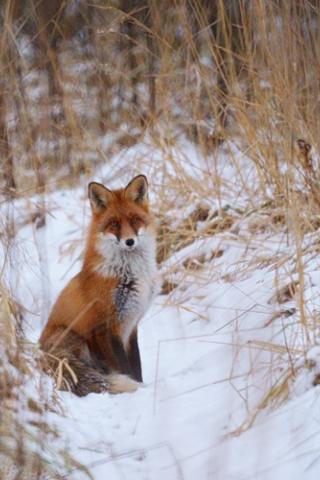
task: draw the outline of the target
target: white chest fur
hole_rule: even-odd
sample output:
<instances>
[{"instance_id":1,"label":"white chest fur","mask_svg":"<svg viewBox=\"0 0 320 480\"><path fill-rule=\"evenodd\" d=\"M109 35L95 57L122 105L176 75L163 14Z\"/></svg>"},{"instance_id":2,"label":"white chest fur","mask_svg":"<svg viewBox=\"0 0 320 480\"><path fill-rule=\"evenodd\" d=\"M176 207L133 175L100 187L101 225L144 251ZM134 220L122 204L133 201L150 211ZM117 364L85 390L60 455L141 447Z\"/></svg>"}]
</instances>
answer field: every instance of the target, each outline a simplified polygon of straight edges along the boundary
<instances>
[{"instance_id":1,"label":"white chest fur","mask_svg":"<svg viewBox=\"0 0 320 480\"><path fill-rule=\"evenodd\" d=\"M147 310L152 300L155 284L155 278L148 275L138 275L133 272L126 272L120 281L114 296L114 301L118 311L119 316L119 320L121 324L122 340L125 346L126 346L133 330L136 326Z\"/></svg>"},{"instance_id":2,"label":"white chest fur","mask_svg":"<svg viewBox=\"0 0 320 480\"><path fill-rule=\"evenodd\" d=\"M96 270L99 273L107 277L115 277L119 279L118 285L113 296L114 302L118 312L121 329L121 334L123 343L126 348L132 332L140 320L147 310L153 298L157 292L157 272L155 254L155 240L153 235L146 231L140 235L137 247L131 251L125 251L119 248L113 239L102 236L98 245L98 250L103 256L103 260Z\"/></svg>"}]
</instances>

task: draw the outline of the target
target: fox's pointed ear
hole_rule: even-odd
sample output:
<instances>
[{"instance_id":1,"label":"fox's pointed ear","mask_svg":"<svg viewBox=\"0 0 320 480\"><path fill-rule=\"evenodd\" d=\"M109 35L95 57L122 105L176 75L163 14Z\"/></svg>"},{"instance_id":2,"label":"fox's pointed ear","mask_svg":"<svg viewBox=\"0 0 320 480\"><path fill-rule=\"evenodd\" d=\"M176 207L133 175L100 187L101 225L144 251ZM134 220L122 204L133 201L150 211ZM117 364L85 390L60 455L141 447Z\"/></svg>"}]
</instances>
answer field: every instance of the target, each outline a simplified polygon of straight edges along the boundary
<instances>
[{"instance_id":1,"label":"fox's pointed ear","mask_svg":"<svg viewBox=\"0 0 320 480\"><path fill-rule=\"evenodd\" d=\"M137 203L142 203L148 200L148 185L147 178L143 175L138 175L132 179L126 187L125 190L125 197L132 201L136 202Z\"/></svg>"},{"instance_id":2,"label":"fox's pointed ear","mask_svg":"<svg viewBox=\"0 0 320 480\"><path fill-rule=\"evenodd\" d=\"M98 213L106 209L112 197L112 192L103 185L99 183L95 182L91 182L88 186L88 195L93 213Z\"/></svg>"}]
</instances>

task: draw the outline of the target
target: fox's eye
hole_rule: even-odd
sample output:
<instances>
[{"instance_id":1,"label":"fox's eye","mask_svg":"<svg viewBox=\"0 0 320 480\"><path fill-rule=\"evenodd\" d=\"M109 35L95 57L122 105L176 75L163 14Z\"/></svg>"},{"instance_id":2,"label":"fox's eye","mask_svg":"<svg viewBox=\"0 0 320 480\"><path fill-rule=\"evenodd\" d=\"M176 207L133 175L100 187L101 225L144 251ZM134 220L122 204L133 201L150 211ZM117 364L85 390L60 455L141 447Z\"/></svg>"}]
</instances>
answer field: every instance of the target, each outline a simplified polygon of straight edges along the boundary
<instances>
[{"instance_id":1,"label":"fox's eye","mask_svg":"<svg viewBox=\"0 0 320 480\"><path fill-rule=\"evenodd\" d=\"M137 215L135 215L130 218L130 222L132 226L136 226L143 221L142 220L138 215Z\"/></svg>"},{"instance_id":2,"label":"fox's eye","mask_svg":"<svg viewBox=\"0 0 320 480\"><path fill-rule=\"evenodd\" d=\"M112 220L109 220L106 226L106 228L117 229L118 229L120 225L118 221L119 220L114 219L110 219Z\"/></svg>"}]
</instances>

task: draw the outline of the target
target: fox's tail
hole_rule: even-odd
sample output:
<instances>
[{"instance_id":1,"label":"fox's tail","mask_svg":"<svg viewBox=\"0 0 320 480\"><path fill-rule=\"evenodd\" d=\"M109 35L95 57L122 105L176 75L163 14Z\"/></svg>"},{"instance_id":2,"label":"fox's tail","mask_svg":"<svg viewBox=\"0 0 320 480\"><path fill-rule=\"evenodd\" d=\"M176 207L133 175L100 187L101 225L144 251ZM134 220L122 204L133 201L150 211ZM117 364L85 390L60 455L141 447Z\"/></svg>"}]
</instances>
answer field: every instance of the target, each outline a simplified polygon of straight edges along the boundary
<instances>
[{"instance_id":1,"label":"fox's tail","mask_svg":"<svg viewBox=\"0 0 320 480\"><path fill-rule=\"evenodd\" d=\"M61 327L41 346L43 353L40 360L40 365L43 370L54 378L58 389L72 392L79 396L84 396L90 393L98 393L105 392L116 393L131 392L136 390L140 384L126 375L114 372L106 374L100 370L94 363L91 358L89 350L84 339L72 331L67 331Z\"/></svg>"}]
</instances>

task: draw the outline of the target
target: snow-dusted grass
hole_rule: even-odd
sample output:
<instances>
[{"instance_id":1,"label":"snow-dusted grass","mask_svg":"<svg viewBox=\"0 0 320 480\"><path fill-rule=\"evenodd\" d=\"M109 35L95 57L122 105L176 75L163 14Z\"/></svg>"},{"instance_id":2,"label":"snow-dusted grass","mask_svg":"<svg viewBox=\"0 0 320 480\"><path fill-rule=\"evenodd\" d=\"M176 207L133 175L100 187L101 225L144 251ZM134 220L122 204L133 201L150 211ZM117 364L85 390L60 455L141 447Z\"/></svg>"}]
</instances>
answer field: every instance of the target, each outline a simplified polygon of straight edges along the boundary
<instances>
[{"instance_id":1,"label":"snow-dusted grass","mask_svg":"<svg viewBox=\"0 0 320 480\"><path fill-rule=\"evenodd\" d=\"M319 372L319 352L316 346L319 338L319 292L320 282L317 231L304 235L301 246L304 281L303 290L305 325L301 320L299 289L301 278L297 264L295 234L286 228L287 222L275 218L274 210L256 188L257 178L252 163L232 144L219 152L219 161L213 157L206 163L195 148L185 143L183 148L154 146L151 140L113 158L98 170L93 178L111 187L124 185L135 173L142 172L149 176L152 203L160 221L167 220L170 234L179 232L184 240L173 244L169 256L161 263L160 276L176 286L168 295L159 295L140 324L139 334L144 384L136 393L119 395L93 394L81 399L69 393L58 393L63 415L47 411L43 418L60 433L55 443L59 450L64 448L89 471L94 479L195 479L317 479L320 469L319 386L313 386ZM53 191L45 196L46 226L38 229L28 220L39 199L21 199L14 203L12 214L15 218L16 233L3 269L12 295L23 307L23 328L29 340L36 343L50 307L60 290L81 267L81 257L90 211L86 196L86 178L77 189ZM200 203L210 209L207 219L197 221L190 227L188 220ZM67 478L82 479L87 475L73 464ZM226 228L217 228L227 213L230 221ZM50 458L49 443L41 447ZM56 465L61 474L66 474L63 465Z\"/></svg>"}]
</instances>

